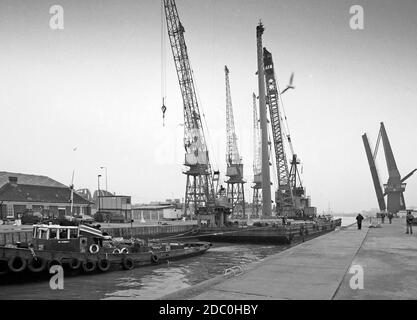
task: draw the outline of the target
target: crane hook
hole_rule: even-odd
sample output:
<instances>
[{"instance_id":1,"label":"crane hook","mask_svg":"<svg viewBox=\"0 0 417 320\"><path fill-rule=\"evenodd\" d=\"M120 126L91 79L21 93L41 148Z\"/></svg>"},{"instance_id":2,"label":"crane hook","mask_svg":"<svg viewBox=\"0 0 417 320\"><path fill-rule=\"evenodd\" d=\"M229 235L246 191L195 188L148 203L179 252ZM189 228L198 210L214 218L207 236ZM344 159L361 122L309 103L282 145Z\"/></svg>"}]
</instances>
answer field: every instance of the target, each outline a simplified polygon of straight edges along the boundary
<instances>
[{"instance_id":1,"label":"crane hook","mask_svg":"<svg viewBox=\"0 0 417 320\"><path fill-rule=\"evenodd\" d=\"M165 113L167 109L165 105L164 104L164 99L163 97L162 105L161 109L163 114L163 126L165 126Z\"/></svg>"}]
</instances>

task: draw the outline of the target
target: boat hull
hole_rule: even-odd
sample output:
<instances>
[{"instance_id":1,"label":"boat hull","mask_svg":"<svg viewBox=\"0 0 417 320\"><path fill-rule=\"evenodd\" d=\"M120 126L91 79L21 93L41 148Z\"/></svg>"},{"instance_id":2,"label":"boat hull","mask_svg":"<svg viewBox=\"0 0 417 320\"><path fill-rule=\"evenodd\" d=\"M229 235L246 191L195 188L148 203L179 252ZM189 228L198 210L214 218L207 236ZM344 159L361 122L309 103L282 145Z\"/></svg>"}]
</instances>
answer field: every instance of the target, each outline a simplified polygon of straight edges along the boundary
<instances>
[{"instance_id":1,"label":"boat hull","mask_svg":"<svg viewBox=\"0 0 417 320\"><path fill-rule=\"evenodd\" d=\"M0 247L0 279L27 274L34 276L41 276L49 273L49 268L54 264L59 264L63 266L65 274L72 275L76 274L80 271L87 273L105 272L123 269L129 270L136 267L159 264L174 260L186 258L205 253L211 247L211 243L205 242L193 242L191 243L185 243L183 248L167 250L168 251L153 251L121 254L117 254L105 252L99 252L95 254L87 252L85 253L47 250L32 250L25 248L20 248ZM33 268L28 267L35 257L37 261L41 261L40 265L44 264L44 267L40 266L38 271L33 271ZM104 259L108 260L109 265L104 272L97 265ZM84 269L84 264L88 261L91 267L91 270ZM126 267L126 261L128 258L133 265ZM73 262L78 260L78 264ZM26 266L21 268L21 264Z\"/></svg>"},{"instance_id":2,"label":"boat hull","mask_svg":"<svg viewBox=\"0 0 417 320\"><path fill-rule=\"evenodd\" d=\"M301 225L283 226L251 227L208 228L201 228L199 231L199 240L215 242L228 242L251 243L262 243L285 244L289 244L294 241L301 241L333 231L336 227L340 226L340 221L335 221L331 222L326 222L315 224L307 224L301 229Z\"/></svg>"}]
</instances>

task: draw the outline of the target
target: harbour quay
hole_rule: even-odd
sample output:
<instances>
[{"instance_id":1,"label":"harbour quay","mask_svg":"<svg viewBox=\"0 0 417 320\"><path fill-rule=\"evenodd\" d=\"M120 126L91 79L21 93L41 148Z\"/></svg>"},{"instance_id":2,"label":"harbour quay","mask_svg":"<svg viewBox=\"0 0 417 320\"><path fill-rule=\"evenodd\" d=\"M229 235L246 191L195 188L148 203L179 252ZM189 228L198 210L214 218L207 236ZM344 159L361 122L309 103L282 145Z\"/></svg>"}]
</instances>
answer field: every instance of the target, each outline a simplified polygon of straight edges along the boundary
<instances>
[{"instance_id":1,"label":"harbour quay","mask_svg":"<svg viewBox=\"0 0 417 320\"><path fill-rule=\"evenodd\" d=\"M377 224L367 221L359 231L355 224L300 244L242 268L238 268L233 272L214 278L166 296L161 300L178 299L201 300L313 300L347 300L414 299L417 295L417 281L415 277L415 263L417 256L415 248L416 235L406 234L406 227L404 218L397 218L391 223Z\"/></svg>"}]
</instances>

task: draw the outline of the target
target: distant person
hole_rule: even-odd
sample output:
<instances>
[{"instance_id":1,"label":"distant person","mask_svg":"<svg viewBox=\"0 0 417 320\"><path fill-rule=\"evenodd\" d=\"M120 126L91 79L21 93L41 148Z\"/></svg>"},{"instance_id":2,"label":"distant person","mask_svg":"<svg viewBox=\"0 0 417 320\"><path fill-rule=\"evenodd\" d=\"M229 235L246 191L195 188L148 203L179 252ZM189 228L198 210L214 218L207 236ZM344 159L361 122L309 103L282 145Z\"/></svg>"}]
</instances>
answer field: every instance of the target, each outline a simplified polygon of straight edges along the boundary
<instances>
[{"instance_id":1,"label":"distant person","mask_svg":"<svg viewBox=\"0 0 417 320\"><path fill-rule=\"evenodd\" d=\"M383 225L385 217L385 213L383 211L381 214L381 222Z\"/></svg>"},{"instance_id":2,"label":"distant person","mask_svg":"<svg viewBox=\"0 0 417 320\"><path fill-rule=\"evenodd\" d=\"M414 218L414 217L411 212L412 211L407 211L406 219L406 223L407 227L406 234L413 234L412 227L413 222Z\"/></svg>"},{"instance_id":3,"label":"distant person","mask_svg":"<svg viewBox=\"0 0 417 320\"><path fill-rule=\"evenodd\" d=\"M390 211L388 214L389 223L392 224L393 215Z\"/></svg>"},{"instance_id":4,"label":"distant person","mask_svg":"<svg viewBox=\"0 0 417 320\"><path fill-rule=\"evenodd\" d=\"M365 218L359 213L356 218L357 222L358 231L359 230L361 230L362 222L362 220Z\"/></svg>"}]
</instances>

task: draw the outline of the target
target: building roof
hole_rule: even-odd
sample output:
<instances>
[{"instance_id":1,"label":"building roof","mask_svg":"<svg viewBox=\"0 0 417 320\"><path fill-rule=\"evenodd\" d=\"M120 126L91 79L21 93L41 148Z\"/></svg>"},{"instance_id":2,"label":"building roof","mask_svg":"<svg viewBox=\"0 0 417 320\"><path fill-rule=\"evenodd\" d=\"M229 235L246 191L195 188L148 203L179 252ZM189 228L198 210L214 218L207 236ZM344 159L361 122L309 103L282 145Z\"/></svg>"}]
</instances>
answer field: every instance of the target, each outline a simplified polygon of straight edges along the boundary
<instances>
[{"instance_id":1,"label":"building roof","mask_svg":"<svg viewBox=\"0 0 417 320\"><path fill-rule=\"evenodd\" d=\"M70 201L71 191L69 187L45 186L37 185L19 184L15 184L7 183L0 188L0 201L32 202L53 203L59 203L66 204L70 205ZM92 203L90 202L74 192L73 198L73 202L75 205L79 205L83 204L88 205Z\"/></svg>"},{"instance_id":2,"label":"building roof","mask_svg":"<svg viewBox=\"0 0 417 320\"><path fill-rule=\"evenodd\" d=\"M18 179L18 183L20 184L29 185L44 186L55 187L67 188L69 187L48 177L39 175L24 174L20 173L15 173L3 171L0 171L0 188L9 182L9 177L15 177Z\"/></svg>"}]
</instances>

